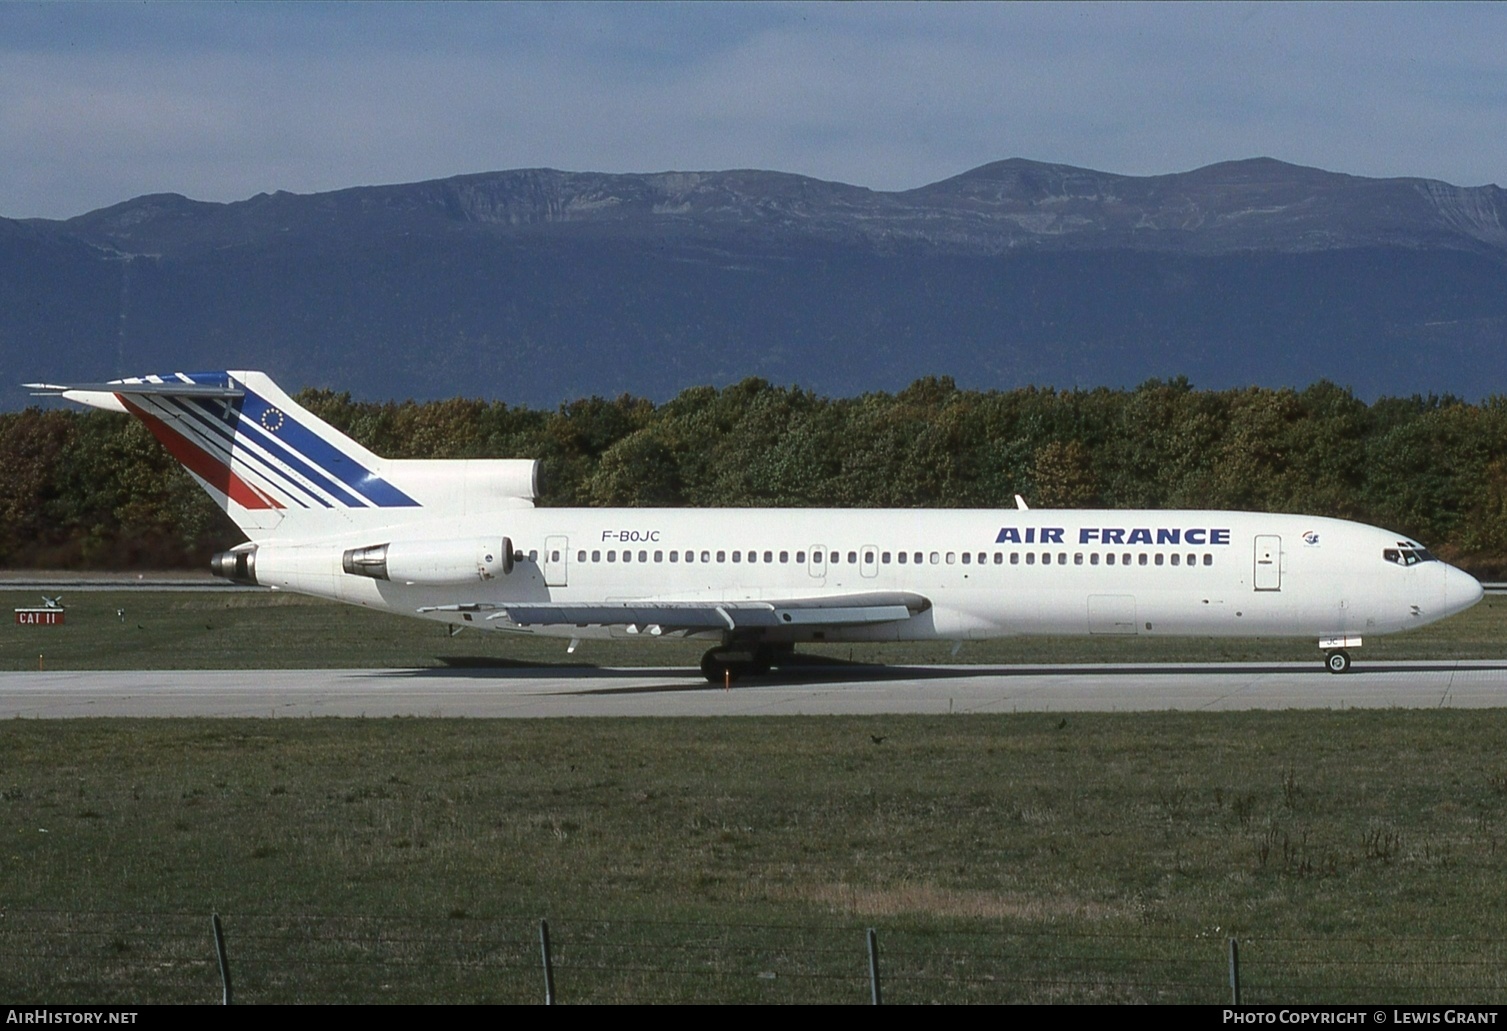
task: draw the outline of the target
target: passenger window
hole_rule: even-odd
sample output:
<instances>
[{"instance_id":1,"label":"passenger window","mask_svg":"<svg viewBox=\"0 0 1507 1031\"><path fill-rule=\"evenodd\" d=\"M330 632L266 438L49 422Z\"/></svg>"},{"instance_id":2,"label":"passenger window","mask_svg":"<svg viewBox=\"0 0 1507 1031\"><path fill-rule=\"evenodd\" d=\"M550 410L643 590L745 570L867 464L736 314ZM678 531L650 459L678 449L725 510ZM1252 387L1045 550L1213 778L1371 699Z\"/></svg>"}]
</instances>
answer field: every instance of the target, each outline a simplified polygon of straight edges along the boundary
<instances>
[{"instance_id":1,"label":"passenger window","mask_svg":"<svg viewBox=\"0 0 1507 1031\"><path fill-rule=\"evenodd\" d=\"M537 563L538 559L538 553L537 549L531 549L528 554L528 561Z\"/></svg>"},{"instance_id":2,"label":"passenger window","mask_svg":"<svg viewBox=\"0 0 1507 1031\"><path fill-rule=\"evenodd\" d=\"M1010 564L1015 565L1019 565L1020 554L1017 552L1010 552Z\"/></svg>"},{"instance_id":3,"label":"passenger window","mask_svg":"<svg viewBox=\"0 0 1507 1031\"><path fill-rule=\"evenodd\" d=\"M1203 566L1211 566L1213 563L1213 559L1212 554L1205 554L1203 557Z\"/></svg>"},{"instance_id":4,"label":"passenger window","mask_svg":"<svg viewBox=\"0 0 1507 1031\"><path fill-rule=\"evenodd\" d=\"M961 560L963 564L971 564L971 554L966 552L961 554Z\"/></svg>"},{"instance_id":5,"label":"passenger window","mask_svg":"<svg viewBox=\"0 0 1507 1031\"><path fill-rule=\"evenodd\" d=\"M806 560L804 551L797 551L795 557L795 562L798 564L804 564Z\"/></svg>"},{"instance_id":6,"label":"passenger window","mask_svg":"<svg viewBox=\"0 0 1507 1031\"><path fill-rule=\"evenodd\" d=\"M616 560L616 554L615 550L609 550L607 553L607 561L610 563L614 563Z\"/></svg>"},{"instance_id":7,"label":"passenger window","mask_svg":"<svg viewBox=\"0 0 1507 1031\"><path fill-rule=\"evenodd\" d=\"M996 552L994 555L994 564L1003 564L1003 552Z\"/></svg>"},{"instance_id":8,"label":"passenger window","mask_svg":"<svg viewBox=\"0 0 1507 1031\"><path fill-rule=\"evenodd\" d=\"M1197 556L1194 554L1187 554L1186 564L1190 567L1196 566L1197 562Z\"/></svg>"},{"instance_id":9,"label":"passenger window","mask_svg":"<svg viewBox=\"0 0 1507 1031\"><path fill-rule=\"evenodd\" d=\"M732 561L735 563L739 563L741 560L741 551L732 551ZM720 552L719 554L719 562L720 560Z\"/></svg>"},{"instance_id":10,"label":"passenger window","mask_svg":"<svg viewBox=\"0 0 1507 1031\"><path fill-rule=\"evenodd\" d=\"M685 562L694 564L696 557L696 552L688 550L685 555Z\"/></svg>"},{"instance_id":11,"label":"passenger window","mask_svg":"<svg viewBox=\"0 0 1507 1031\"><path fill-rule=\"evenodd\" d=\"M1171 565L1175 567L1179 565L1180 555L1176 553L1172 553L1170 557L1170 561Z\"/></svg>"},{"instance_id":12,"label":"passenger window","mask_svg":"<svg viewBox=\"0 0 1507 1031\"><path fill-rule=\"evenodd\" d=\"M781 564L788 564L789 560L789 554L786 550L779 553L779 560Z\"/></svg>"},{"instance_id":13,"label":"passenger window","mask_svg":"<svg viewBox=\"0 0 1507 1031\"><path fill-rule=\"evenodd\" d=\"M622 555L622 561L625 563L631 563L633 559L633 554L631 550L625 550Z\"/></svg>"},{"instance_id":14,"label":"passenger window","mask_svg":"<svg viewBox=\"0 0 1507 1031\"><path fill-rule=\"evenodd\" d=\"M950 565L955 564L956 558L956 553L948 552L945 557L946 564Z\"/></svg>"},{"instance_id":15,"label":"passenger window","mask_svg":"<svg viewBox=\"0 0 1507 1031\"><path fill-rule=\"evenodd\" d=\"M710 562L711 560L709 551L703 550L700 554L700 562L704 564ZM720 559L720 552L719 554L719 561Z\"/></svg>"},{"instance_id":16,"label":"passenger window","mask_svg":"<svg viewBox=\"0 0 1507 1031\"><path fill-rule=\"evenodd\" d=\"M716 551L716 561L723 564L726 560L726 552L722 550Z\"/></svg>"},{"instance_id":17,"label":"passenger window","mask_svg":"<svg viewBox=\"0 0 1507 1031\"><path fill-rule=\"evenodd\" d=\"M930 553L930 563L934 565L940 563L940 553L935 551Z\"/></svg>"},{"instance_id":18,"label":"passenger window","mask_svg":"<svg viewBox=\"0 0 1507 1031\"><path fill-rule=\"evenodd\" d=\"M577 562L586 562L586 552L582 550L578 552Z\"/></svg>"},{"instance_id":19,"label":"passenger window","mask_svg":"<svg viewBox=\"0 0 1507 1031\"><path fill-rule=\"evenodd\" d=\"M1026 553L1026 565L1034 565L1035 561L1035 553Z\"/></svg>"},{"instance_id":20,"label":"passenger window","mask_svg":"<svg viewBox=\"0 0 1507 1031\"><path fill-rule=\"evenodd\" d=\"M886 552L881 553L881 564L891 564L891 553L886 551Z\"/></svg>"},{"instance_id":21,"label":"passenger window","mask_svg":"<svg viewBox=\"0 0 1507 1031\"><path fill-rule=\"evenodd\" d=\"M669 554L669 561L672 563L678 563L678 558L679 554L677 550L672 550Z\"/></svg>"},{"instance_id":22,"label":"passenger window","mask_svg":"<svg viewBox=\"0 0 1507 1031\"><path fill-rule=\"evenodd\" d=\"M1074 565L1079 566L1083 565L1084 557L1082 553L1074 553Z\"/></svg>"},{"instance_id":23,"label":"passenger window","mask_svg":"<svg viewBox=\"0 0 1507 1031\"><path fill-rule=\"evenodd\" d=\"M1116 564L1116 557L1114 553L1108 553L1106 556L1106 564L1112 566Z\"/></svg>"},{"instance_id":24,"label":"passenger window","mask_svg":"<svg viewBox=\"0 0 1507 1031\"><path fill-rule=\"evenodd\" d=\"M1148 564L1147 555L1144 553L1140 553L1138 557L1138 565L1144 566Z\"/></svg>"},{"instance_id":25,"label":"passenger window","mask_svg":"<svg viewBox=\"0 0 1507 1031\"><path fill-rule=\"evenodd\" d=\"M1154 564L1161 567L1164 563L1164 556L1161 552L1154 555Z\"/></svg>"},{"instance_id":26,"label":"passenger window","mask_svg":"<svg viewBox=\"0 0 1507 1031\"><path fill-rule=\"evenodd\" d=\"M641 550L638 554L638 561L642 563L648 561L648 555L647 551Z\"/></svg>"},{"instance_id":27,"label":"passenger window","mask_svg":"<svg viewBox=\"0 0 1507 1031\"><path fill-rule=\"evenodd\" d=\"M907 553L901 552L897 554L898 564L907 564Z\"/></svg>"},{"instance_id":28,"label":"passenger window","mask_svg":"<svg viewBox=\"0 0 1507 1031\"><path fill-rule=\"evenodd\" d=\"M847 556L847 560L848 564L857 564L857 552L849 552Z\"/></svg>"},{"instance_id":29,"label":"passenger window","mask_svg":"<svg viewBox=\"0 0 1507 1031\"><path fill-rule=\"evenodd\" d=\"M1041 557L1042 564L1046 565L1050 565L1052 561L1051 553L1043 553Z\"/></svg>"},{"instance_id":30,"label":"passenger window","mask_svg":"<svg viewBox=\"0 0 1507 1031\"><path fill-rule=\"evenodd\" d=\"M664 560L664 556L662 551L655 550L654 555L654 562L658 563L662 563Z\"/></svg>"},{"instance_id":31,"label":"passenger window","mask_svg":"<svg viewBox=\"0 0 1507 1031\"><path fill-rule=\"evenodd\" d=\"M772 552L768 551L765 551L763 557L763 562L767 564L773 562Z\"/></svg>"},{"instance_id":32,"label":"passenger window","mask_svg":"<svg viewBox=\"0 0 1507 1031\"><path fill-rule=\"evenodd\" d=\"M812 552L812 562L815 564L821 564L823 560L823 552Z\"/></svg>"},{"instance_id":33,"label":"passenger window","mask_svg":"<svg viewBox=\"0 0 1507 1031\"><path fill-rule=\"evenodd\" d=\"M1091 553L1089 557L1090 566L1095 566L1099 565L1100 557L1098 553Z\"/></svg>"},{"instance_id":34,"label":"passenger window","mask_svg":"<svg viewBox=\"0 0 1507 1031\"><path fill-rule=\"evenodd\" d=\"M591 554L591 562L601 562L601 552L598 550L593 550Z\"/></svg>"}]
</instances>

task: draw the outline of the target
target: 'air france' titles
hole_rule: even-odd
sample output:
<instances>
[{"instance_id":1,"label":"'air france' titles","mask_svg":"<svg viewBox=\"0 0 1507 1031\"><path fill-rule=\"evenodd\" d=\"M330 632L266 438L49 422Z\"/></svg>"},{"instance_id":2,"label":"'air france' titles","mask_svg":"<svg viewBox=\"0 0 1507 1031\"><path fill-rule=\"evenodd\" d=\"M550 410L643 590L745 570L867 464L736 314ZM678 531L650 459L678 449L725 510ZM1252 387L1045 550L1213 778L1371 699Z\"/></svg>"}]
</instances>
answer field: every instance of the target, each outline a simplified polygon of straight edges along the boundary
<instances>
[{"instance_id":1,"label":"'air france' titles","mask_svg":"<svg viewBox=\"0 0 1507 1031\"><path fill-rule=\"evenodd\" d=\"M1230 530L1226 528L1165 528L1083 527L1078 530L1078 545L1188 545L1205 546L1230 544ZM1065 527L1002 527L996 539L995 544L1064 544Z\"/></svg>"}]
</instances>

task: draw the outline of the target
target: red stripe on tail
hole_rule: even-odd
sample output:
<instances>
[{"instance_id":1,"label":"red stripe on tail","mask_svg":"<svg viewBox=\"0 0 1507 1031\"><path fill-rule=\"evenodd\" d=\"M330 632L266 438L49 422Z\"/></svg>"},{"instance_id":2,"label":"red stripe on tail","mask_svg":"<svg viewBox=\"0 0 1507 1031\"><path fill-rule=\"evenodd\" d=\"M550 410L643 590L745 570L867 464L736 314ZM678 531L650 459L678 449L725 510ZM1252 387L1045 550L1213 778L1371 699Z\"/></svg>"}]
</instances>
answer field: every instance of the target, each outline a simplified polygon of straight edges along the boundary
<instances>
[{"instance_id":1,"label":"red stripe on tail","mask_svg":"<svg viewBox=\"0 0 1507 1031\"><path fill-rule=\"evenodd\" d=\"M144 423L152 433L180 463L219 492L246 509L282 509L283 505L238 477L227 464L223 463L157 417L131 402L126 396L115 395L129 411Z\"/></svg>"}]
</instances>

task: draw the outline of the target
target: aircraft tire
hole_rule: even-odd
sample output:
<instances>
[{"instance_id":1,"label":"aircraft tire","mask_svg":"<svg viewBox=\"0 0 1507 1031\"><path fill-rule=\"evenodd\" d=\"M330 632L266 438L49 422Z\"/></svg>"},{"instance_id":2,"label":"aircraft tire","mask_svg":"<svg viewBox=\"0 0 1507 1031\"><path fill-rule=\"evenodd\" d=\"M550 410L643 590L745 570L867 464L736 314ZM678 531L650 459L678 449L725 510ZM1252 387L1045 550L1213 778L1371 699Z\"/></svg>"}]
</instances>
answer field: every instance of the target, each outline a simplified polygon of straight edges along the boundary
<instances>
[{"instance_id":1,"label":"aircraft tire","mask_svg":"<svg viewBox=\"0 0 1507 1031\"><path fill-rule=\"evenodd\" d=\"M1351 658L1345 650L1335 650L1327 653L1325 661L1326 668L1332 673L1337 674L1348 672L1351 666Z\"/></svg>"},{"instance_id":2,"label":"aircraft tire","mask_svg":"<svg viewBox=\"0 0 1507 1031\"><path fill-rule=\"evenodd\" d=\"M701 672L708 682L714 684L723 684L729 681L736 681L751 670L752 664L747 660L725 658L723 649L715 648L704 653L700 664Z\"/></svg>"},{"instance_id":3,"label":"aircraft tire","mask_svg":"<svg viewBox=\"0 0 1507 1031\"><path fill-rule=\"evenodd\" d=\"M710 649L703 655L700 665L701 671L708 681L716 684L725 683L727 679L737 680L745 676L763 676L768 674L773 667L788 659L793 653L793 647L784 647L777 645L759 644L754 646L740 645L724 646Z\"/></svg>"}]
</instances>

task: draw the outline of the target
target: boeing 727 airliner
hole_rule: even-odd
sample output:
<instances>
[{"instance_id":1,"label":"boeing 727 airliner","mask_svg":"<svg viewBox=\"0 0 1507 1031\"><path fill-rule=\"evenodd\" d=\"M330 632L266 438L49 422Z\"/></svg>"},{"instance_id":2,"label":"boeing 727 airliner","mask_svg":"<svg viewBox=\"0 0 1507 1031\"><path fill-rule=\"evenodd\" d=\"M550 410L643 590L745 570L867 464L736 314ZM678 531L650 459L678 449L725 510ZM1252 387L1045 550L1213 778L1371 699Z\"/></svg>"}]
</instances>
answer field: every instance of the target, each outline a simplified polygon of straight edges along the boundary
<instances>
[{"instance_id":1,"label":"boeing 727 airliner","mask_svg":"<svg viewBox=\"0 0 1507 1031\"><path fill-rule=\"evenodd\" d=\"M162 375L72 386L29 384L35 391L133 415L143 421L250 539L213 559L214 573L233 580L466 626L575 639L626 636L702 639L711 643L701 668L710 680L768 670L802 642L982 639L1025 634L1088 635L1315 636L1331 671L1344 673L1364 637L1418 627L1462 611L1482 598L1482 586L1472 576L1437 559L1417 542L1377 528L1331 518L1219 511L987 510L536 509L537 463L525 460L392 460L379 457L306 411L261 372Z\"/></svg>"}]
</instances>

